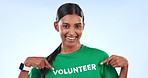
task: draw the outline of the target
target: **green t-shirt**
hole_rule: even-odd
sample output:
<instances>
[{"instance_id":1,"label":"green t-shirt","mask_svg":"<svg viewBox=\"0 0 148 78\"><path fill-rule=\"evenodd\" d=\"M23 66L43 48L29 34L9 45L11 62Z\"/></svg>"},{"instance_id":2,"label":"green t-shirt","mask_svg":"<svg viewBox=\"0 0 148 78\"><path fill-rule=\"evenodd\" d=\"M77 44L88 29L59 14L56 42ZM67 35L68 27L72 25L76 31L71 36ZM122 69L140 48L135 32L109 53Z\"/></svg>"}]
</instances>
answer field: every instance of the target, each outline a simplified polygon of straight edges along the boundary
<instances>
[{"instance_id":1,"label":"green t-shirt","mask_svg":"<svg viewBox=\"0 0 148 78\"><path fill-rule=\"evenodd\" d=\"M92 48L82 45L82 46L78 51L68 54L58 54L52 64L52 65L54 68L54 70L48 69L48 71L46 73L46 78L118 78L118 75L115 69L116 68L114 68L110 65L105 65L107 64L101 65L100 64L104 59L108 58L108 56L104 51L96 49L97 48ZM35 68L31 68L33 69L31 70L29 76L28 74L28 78L41 78L41 71Z\"/></svg>"}]
</instances>

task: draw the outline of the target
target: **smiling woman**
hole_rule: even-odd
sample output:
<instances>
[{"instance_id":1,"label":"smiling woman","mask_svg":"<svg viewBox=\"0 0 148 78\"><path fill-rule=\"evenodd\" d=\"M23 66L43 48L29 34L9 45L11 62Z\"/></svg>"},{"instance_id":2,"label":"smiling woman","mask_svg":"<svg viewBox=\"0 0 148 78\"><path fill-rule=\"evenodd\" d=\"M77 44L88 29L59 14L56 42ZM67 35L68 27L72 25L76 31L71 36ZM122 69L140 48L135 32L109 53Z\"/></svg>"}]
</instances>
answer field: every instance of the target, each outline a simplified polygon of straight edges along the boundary
<instances>
[{"instance_id":1,"label":"smiling woman","mask_svg":"<svg viewBox=\"0 0 148 78\"><path fill-rule=\"evenodd\" d=\"M127 76L128 65L128 61L124 58L120 56L114 55L113 54L110 58L107 53L101 50L95 48L91 48L84 45L80 43L80 39L82 35L84 28L84 15L82 9L77 4L73 3L68 3L61 5L58 10L56 20L54 23L55 30L60 33L61 39L62 39L62 43L60 45L52 54L45 58L46 57L29 57L25 60L24 65L28 67L33 67L30 71L30 73L22 68L20 69L22 70L20 73L19 78L25 78L23 77L34 78L119 78L126 78ZM115 67L121 67L121 71L119 77L115 69Z\"/></svg>"},{"instance_id":2,"label":"smiling woman","mask_svg":"<svg viewBox=\"0 0 148 78\"><path fill-rule=\"evenodd\" d=\"M55 22L54 25L55 25L55 29L59 32L60 32L60 34L62 41L62 47L65 48L61 50L61 53L66 53L73 52L77 50L81 47L80 40L84 27L83 21L82 21L81 17L75 14L68 14L70 15L66 15L62 18L61 19L59 22ZM66 48L70 47L74 49L69 49L72 51L68 51L68 49Z\"/></svg>"}]
</instances>

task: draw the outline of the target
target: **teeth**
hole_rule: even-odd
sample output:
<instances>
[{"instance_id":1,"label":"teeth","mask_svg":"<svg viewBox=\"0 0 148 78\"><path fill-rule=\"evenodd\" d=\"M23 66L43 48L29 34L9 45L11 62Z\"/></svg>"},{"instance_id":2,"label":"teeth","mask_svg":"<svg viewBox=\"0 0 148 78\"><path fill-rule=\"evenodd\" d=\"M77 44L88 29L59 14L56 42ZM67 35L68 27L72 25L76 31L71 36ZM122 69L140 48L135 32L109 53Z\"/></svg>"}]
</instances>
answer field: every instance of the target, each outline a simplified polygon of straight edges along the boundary
<instances>
[{"instance_id":1,"label":"teeth","mask_svg":"<svg viewBox=\"0 0 148 78\"><path fill-rule=\"evenodd\" d=\"M75 39L73 38L68 38L71 39Z\"/></svg>"},{"instance_id":2,"label":"teeth","mask_svg":"<svg viewBox=\"0 0 148 78\"><path fill-rule=\"evenodd\" d=\"M74 37L68 37L68 39L72 40L76 38Z\"/></svg>"}]
</instances>

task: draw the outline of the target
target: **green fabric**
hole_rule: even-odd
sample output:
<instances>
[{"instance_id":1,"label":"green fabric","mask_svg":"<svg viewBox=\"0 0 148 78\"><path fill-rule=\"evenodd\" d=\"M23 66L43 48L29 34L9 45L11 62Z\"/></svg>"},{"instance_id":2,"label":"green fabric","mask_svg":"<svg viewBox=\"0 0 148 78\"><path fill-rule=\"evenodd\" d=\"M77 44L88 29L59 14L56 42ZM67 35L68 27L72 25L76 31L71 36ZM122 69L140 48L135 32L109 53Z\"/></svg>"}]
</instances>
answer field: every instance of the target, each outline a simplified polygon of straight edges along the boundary
<instances>
[{"instance_id":1,"label":"green fabric","mask_svg":"<svg viewBox=\"0 0 148 78\"><path fill-rule=\"evenodd\" d=\"M104 59L108 58L108 56L104 51L93 48L92 48L82 45L81 49L78 50L78 51L68 54L58 54L56 58L53 62L52 66L54 67L54 71L53 72L50 68L46 73L46 78L118 78L118 75L115 69L116 68L114 68L110 65L105 65L107 64L101 65L100 66L100 61L101 63ZM28 76L28 78L41 78L41 74L40 70L38 70L35 68L34 67Z\"/></svg>"}]
</instances>

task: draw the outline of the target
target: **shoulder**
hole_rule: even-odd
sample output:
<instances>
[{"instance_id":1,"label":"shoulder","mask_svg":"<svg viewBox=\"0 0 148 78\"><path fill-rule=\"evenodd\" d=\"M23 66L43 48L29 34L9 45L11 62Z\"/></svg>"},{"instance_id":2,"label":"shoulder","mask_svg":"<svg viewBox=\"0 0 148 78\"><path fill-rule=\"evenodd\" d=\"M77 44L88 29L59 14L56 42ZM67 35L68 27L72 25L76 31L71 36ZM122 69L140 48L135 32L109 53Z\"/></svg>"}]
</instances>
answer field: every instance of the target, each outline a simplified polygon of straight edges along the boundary
<instances>
[{"instance_id":1,"label":"shoulder","mask_svg":"<svg viewBox=\"0 0 148 78\"><path fill-rule=\"evenodd\" d=\"M92 55L104 58L104 59L109 57L107 53L104 51L100 49L96 48L90 47L83 45L84 49L85 47L85 52L86 52Z\"/></svg>"}]
</instances>

